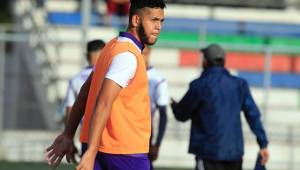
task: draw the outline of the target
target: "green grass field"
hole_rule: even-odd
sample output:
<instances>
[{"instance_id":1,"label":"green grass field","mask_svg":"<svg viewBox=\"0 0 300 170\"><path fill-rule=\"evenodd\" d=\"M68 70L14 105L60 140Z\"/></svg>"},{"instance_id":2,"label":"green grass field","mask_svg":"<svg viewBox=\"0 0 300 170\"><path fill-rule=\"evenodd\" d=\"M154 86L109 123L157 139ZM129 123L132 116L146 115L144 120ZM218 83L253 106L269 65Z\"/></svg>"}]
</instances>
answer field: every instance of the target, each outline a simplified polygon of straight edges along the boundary
<instances>
[{"instance_id":1,"label":"green grass field","mask_svg":"<svg viewBox=\"0 0 300 170\"><path fill-rule=\"evenodd\" d=\"M50 170L50 169L46 163L39 163L17 162L19 163L13 162L2 162L4 161L0 162L0 170ZM74 170L75 168L75 166L65 164L61 164L56 170ZM190 170L192 169L187 169L169 168L155 168L155 170Z\"/></svg>"}]
</instances>

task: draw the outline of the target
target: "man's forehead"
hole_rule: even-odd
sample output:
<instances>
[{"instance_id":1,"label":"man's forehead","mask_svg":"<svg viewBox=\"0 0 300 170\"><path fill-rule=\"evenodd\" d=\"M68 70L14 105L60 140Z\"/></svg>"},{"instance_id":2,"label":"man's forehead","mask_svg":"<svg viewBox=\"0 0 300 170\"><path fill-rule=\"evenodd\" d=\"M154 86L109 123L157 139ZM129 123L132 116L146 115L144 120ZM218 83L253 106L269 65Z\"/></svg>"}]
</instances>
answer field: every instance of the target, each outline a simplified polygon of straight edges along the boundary
<instances>
[{"instance_id":1,"label":"man's forehead","mask_svg":"<svg viewBox=\"0 0 300 170\"><path fill-rule=\"evenodd\" d=\"M158 8L152 8L146 7L141 9L141 14L148 15L155 15L160 14L164 15L164 9L160 8L156 7Z\"/></svg>"}]
</instances>

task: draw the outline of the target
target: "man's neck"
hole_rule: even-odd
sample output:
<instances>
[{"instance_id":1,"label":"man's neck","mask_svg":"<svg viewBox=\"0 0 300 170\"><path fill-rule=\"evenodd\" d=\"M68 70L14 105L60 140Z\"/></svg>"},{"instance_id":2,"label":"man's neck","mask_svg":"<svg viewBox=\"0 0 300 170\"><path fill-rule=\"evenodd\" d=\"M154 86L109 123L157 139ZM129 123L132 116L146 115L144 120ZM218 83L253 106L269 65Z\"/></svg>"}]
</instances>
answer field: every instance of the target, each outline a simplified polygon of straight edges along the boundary
<instances>
[{"instance_id":1,"label":"man's neck","mask_svg":"<svg viewBox=\"0 0 300 170\"><path fill-rule=\"evenodd\" d=\"M136 30L133 28L130 27L125 31L133 35L137 40L141 42L141 40L138 35Z\"/></svg>"},{"instance_id":2,"label":"man's neck","mask_svg":"<svg viewBox=\"0 0 300 170\"><path fill-rule=\"evenodd\" d=\"M144 44L141 43L132 33L127 31L128 32L120 32L119 36L118 41L125 41L130 40L140 51L141 52L142 52L144 48Z\"/></svg>"}]
</instances>

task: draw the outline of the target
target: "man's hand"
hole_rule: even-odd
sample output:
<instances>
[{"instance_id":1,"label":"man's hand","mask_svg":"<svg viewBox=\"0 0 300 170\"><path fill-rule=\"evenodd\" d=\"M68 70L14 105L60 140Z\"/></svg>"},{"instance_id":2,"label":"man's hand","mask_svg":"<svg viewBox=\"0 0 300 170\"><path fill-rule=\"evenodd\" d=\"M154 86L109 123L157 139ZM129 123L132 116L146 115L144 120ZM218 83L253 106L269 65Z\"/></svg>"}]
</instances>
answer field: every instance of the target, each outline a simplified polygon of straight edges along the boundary
<instances>
[{"instance_id":1,"label":"man's hand","mask_svg":"<svg viewBox=\"0 0 300 170\"><path fill-rule=\"evenodd\" d=\"M171 105L172 109L175 107L177 107L175 106L179 103L175 100L173 100L175 99L171 97Z\"/></svg>"},{"instance_id":2,"label":"man's hand","mask_svg":"<svg viewBox=\"0 0 300 170\"><path fill-rule=\"evenodd\" d=\"M60 163L63 157L66 155L66 158L69 163L74 162L72 163L76 163L75 155L79 152L78 151L73 142L73 138L69 137L63 133L56 137L56 138L51 146L46 149L45 159L47 160L52 169L55 169Z\"/></svg>"},{"instance_id":3,"label":"man's hand","mask_svg":"<svg viewBox=\"0 0 300 170\"><path fill-rule=\"evenodd\" d=\"M79 164L76 168L76 170L93 170L94 166L94 163L96 155L94 151L94 153L88 150L84 153L84 154Z\"/></svg>"},{"instance_id":4,"label":"man's hand","mask_svg":"<svg viewBox=\"0 0 300 170\"><path fill-rule=\"evenodd\" d=\"M149 150L149 154L148 155L150 160L153 161L157 160L159 151L159 146L155 145L151 145Z\"/></svg>"},{"instance_id":5,"label":"man's hand","mask_svg":"<svg viewBox=\"0 0 300 170\"><path fill-rule=\"evenodd\" d=\"M266 164L269 159L269 153L268 148L263 148L260 150L260 154L262 158L261 160L261 164L264 165Z\"/></svg>"}]
</instances>

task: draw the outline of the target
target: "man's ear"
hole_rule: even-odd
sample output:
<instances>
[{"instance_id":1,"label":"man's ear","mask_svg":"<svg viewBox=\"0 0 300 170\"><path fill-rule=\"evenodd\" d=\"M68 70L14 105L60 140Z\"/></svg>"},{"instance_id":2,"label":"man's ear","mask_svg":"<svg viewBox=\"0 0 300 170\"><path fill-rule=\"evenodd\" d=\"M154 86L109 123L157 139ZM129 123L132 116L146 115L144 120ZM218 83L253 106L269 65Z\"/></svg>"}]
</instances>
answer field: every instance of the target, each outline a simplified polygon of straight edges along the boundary
<instances>
[{"instance_id":1,"label":"man's ear","mask_svg":"<svg viewBox=\"0 0 300 170\"><path fill-rule=\"evenodd\" d=\"M132 16L132 24L134 27L138 27L138 26L140 22L140 17L139 16L135 14L135 15Z\"/></svg>"}]
</instances>

